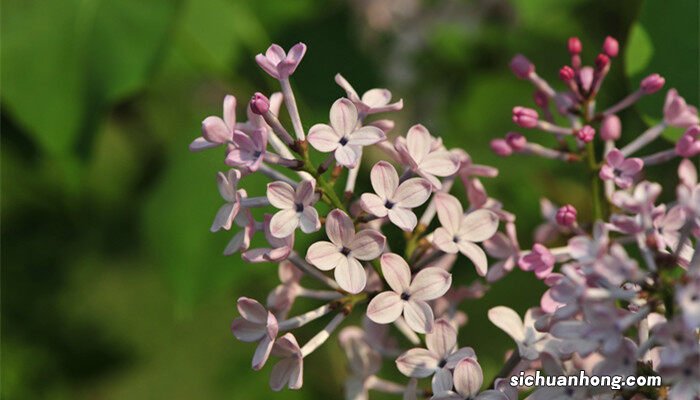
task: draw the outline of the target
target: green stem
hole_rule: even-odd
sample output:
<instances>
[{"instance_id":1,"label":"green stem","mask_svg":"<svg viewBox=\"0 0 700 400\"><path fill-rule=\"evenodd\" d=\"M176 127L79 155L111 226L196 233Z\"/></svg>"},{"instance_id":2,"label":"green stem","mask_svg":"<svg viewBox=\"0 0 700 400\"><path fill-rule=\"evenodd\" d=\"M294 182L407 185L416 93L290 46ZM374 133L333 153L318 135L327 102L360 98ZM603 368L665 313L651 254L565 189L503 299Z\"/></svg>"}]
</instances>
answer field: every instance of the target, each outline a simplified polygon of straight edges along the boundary
<instances>
[{"instance_id":1,"label":"green stem","mask_svg":"<svg viewBox=\"0 0 700 400\"><path fill-rule=\"evenodd\" d=\"M303 170L309 173L316 179L318 186L322 189L323 193L328 199L331 205L336 208L346 211L345 207L338 197L332 186L319 173L317 168L313 164L310 159L308 150L305 146L301 146L302 148L303 166Z\"/></svg>"},{"instance_id":2,"label":"green stem","mask_svg":"<svg viewBox=\"0 0 700 400\"><path fill-rule=\"evenodd\" d=\"M603 220L604 214L602 196L602 183L598 175L598 167L595 155L595 150L592 142L586 143L587 158L589 170L591 189L593 204L593 212L594 220Z\"/></svg>"}]
</instances>

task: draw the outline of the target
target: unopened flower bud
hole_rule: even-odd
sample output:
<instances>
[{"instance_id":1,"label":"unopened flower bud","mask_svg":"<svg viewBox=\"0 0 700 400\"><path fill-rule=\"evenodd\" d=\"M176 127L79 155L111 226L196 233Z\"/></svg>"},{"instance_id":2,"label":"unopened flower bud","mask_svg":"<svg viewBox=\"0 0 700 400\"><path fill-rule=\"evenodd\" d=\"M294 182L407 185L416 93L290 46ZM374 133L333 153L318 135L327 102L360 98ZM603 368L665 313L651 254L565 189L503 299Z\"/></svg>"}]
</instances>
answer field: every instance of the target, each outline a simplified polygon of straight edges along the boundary
<instances>
[{"instance_id":1,"label":"unopened flower bud","mask_svg":"<svg viewBox=\"0 0 700 400\"><path fill-rule=\"evenodd\" d=\"M603 52L609 57L613 58L617 56L619 52L619 45L618 41L614 38L610 36L607 36L604 42L603 47Z\"/></svg>"},{"instance_id":2,"label":"unopened flower bud","mask_svg":"<svg viewBox=\"0 0 700 400\"><path fill-rule=\"evenodd\" d=\"M513 151L509 144L503 139L493 139L490 143L490 147L495 154L502 157L506 157L511 155Z\"/></svg>"},{"instance_id":3,"label":"unopened flower bud","mask_svg":"<svg viewBox=\"0 0 700 400\"><path fill-rule=\"evenodd\" d=\"M577 130L576 130L575 134L578 139L585 143L591 142L593 139L595 135L595 129L593 128L589 125L586 125L581 128Z\"/></svg>"},{"instance_id":4,"label":"unopened flower bud","mask_svg":"<svg viewBox=\"0 0 700 400\"><path fill-rule=\"evenodd\" d=\"M682 157L687 158L694 157L700 154L700 126L696 126L689 127L678 141L675 148L677 154Z\"/></svg>"},{"instance_id":5,"label":"unopened flower bud","mask_svg":"<svg viewBox=\"0 0 700 400\"><path fill-rule=\"evenodd\" d=\"M518 152L523 150L527 143L527 139L521 134L517 132L510 132L506 135L505 140L510 147L514 152Z\"/></svg>"},{"instance_id":6,"label":"unopened flower bud","mask_svg":"<svg viewBox=\"0 0 700 400\"><path fill-rule=\"evenodd\" d=\"M571 81L574 77L575 75L575 71L569 66L564 66L560 69L559 73L559 77L562 81L567 82Z\"/></svg>"},{"instance_id":7,"label":"unopened flower bud","mask_svg":"<svg viewBox=\"0 0 700 400\"><path fill-rule=\"evenodd\" d=\"M648 76L642 80L640 84L640 88L644 94L648 95L656 92L662 88L665 84L665 80L660 74L655 73Z\"/></svg>"},{"instance_id":8,"label":"unopened flower bud","mask_svg":"<svg viewBox=\"0 0 700 400\"><path fill-rule=\"evenodd\" d=\"M524 128L534 128L537 124L539 116L537 112L533 109L522 107L514 107L512 111L512 118L513 122Z\"/></svg>"},{"instance_id":9,"label":"unopened flower bud","mask_svg":"<svg viewBox=\"0 0 700 400\"><path fill-rule=\"evenodd\" d=\"M521 54L517 54L511 61L510 66L511 69L516 76L521 79L526 79L529 75L535 71L534 65L526 57Z\"/></svg>"},{"instance_id":10,"label":"unopened flower bud","mask_svg":"<svg viewBox=\"0 0 700 400\"><path fill-rule=\"evenodd\" d=\"M596 57L595 64L598 70L601 70L605 68L609 65L610 61L609 57L606 55L601 53Z\"/></svg>"},{"instance_id":11,"label":"unopened flower bud","mask_svg":"<svg viewBox=\"0 0 700 400\"><path fill-rule=\"evenodd\" d=\"M546 108L547 107L549 102L549 98L546 93L540 90L536 90L533 95L534 102L540 107L542 108Z\"/></svg>"},{"instance_id":12,"label":"unopened flower bud","mask_svg":"<svg viewBox=\"0 0 700 400\"><path fill-rule=\"evenodd\" d=\"M571 55L575 55L580 54L582 50L582 46L581 42L578 37L572 37L568 39L568 50Z\"/></svg>"},{"instance_id":13,"label":"unopened flower bud","mask_svg":"<svg viewBox=\"0 0 700 400\"><path fill-rule=\"evenodd\" d=\"M569 204L563 206L558 209L555 217L557 224L567 227L573 226L576 221L577 217L577 212L576 208Z\"/></svg>"},{"instance_id":14,"label":"unopened flower bud","mask_svg":"<svg viewBox=\"0 0 700 400\"><path fill-rule=\"evenodd\" d=\"M619 118L615 115L606 115L601 124L600 132L600 136L602 140L619 140L621 133L621 123Z\"/></svg>"},{"instance_id":15,"label":"unopened flower bud","mask_svg":"<svg viewBox=\"0 0 700 400\"><path fill-rule=\"evenodd\" d=\"M257 92L252 96L250 103L250 107L252 112L258 115L264 115L269 111L270 105L269 99L261 93Z\"/></svg>"}]
</instances>

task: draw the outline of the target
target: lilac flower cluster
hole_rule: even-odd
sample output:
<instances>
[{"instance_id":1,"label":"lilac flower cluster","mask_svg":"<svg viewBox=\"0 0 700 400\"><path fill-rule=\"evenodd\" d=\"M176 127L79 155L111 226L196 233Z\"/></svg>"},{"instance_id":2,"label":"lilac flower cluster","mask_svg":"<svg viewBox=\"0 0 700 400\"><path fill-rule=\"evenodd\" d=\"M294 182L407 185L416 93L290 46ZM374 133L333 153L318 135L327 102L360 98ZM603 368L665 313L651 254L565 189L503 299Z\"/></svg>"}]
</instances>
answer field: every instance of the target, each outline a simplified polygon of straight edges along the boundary
<instances>
[{"instance_id":1,"label":"lilac flower cluster","mask_svg":"<svg viewBox=\"0 0 700 400\"><path fill-rule=\"evenodd\" d=\"M510 65L516 76L534 84L537 108L514 107L512 120L522 128L541 130L556 137L556 149L534 143L516 131L492 142L491 147L501 157L518 153L583 164L590 176L594 221L584 223L573 205L558 207L542 199L543 224L535 231L535 243L530 250L521 249L516 230L516 217L486 191L480 179L496 177L498 169L474 163L465 150L448 148L423 125L413 125L406 134L388 138L395 125L392 120L371 118L376 114L400 111L404 104L385 89L371 89L360 96L341 74L334 80L346 94L331 105L328 119L305 130L289 80L307 52L304 43L293 46L288 53L275 44L255 59L262 69L280 82L281 92L268 96L255 92L247 106L248 121L236 121L236 97L225 96L223 118L211 116L202 121L202 135L189 146L194 151L221 146L226 149L225 163L233 168L216 176L224 203L216 215L211 231L238 229L223 253L240 253L245 262L278 262L280 283L263 302L241 296L232 329L236 339L257 344L251 367L259 371L271 357L276 360L269 379L272 390L302 387L304 362L355 311L362 317L361 326L346 326L337 334L350 366L345 389L346 399L367 399L371 390L398 395L406 399L517 399L522 388L509 386L508 376L542 369L549 374L566 375L579 373L661 375L664 388L628 388L615 392L601 388L541 388L527 395L533 399L600 398L652 398L691 399L700 394L700 252L696 251L700 232L700 186L695 165L688 159L700 153L698 114L673 88L667 94L663 120L621 147L621 126L617 113L664 86L663 78L655 74L644 79L637 91L602 112L596 112L596 96L620 48L616 40L607 38L593 66L582 65L580 40L570 39L571 64L559 71L567 89L558 91L536 73L534 65L518 54ZM505 305L488 310L489 320L512 337L516 345L495 380L486 386L475 349L458 346L458 332L466 323L466 315L458 308L464 300L483 297L490 285L517 268L531 272L547 286L539 306L529 309L523 318ZM682 157L674 201L658 204L662 185L640 179L644 168ZM632 157L670 126L687 128L674 148L642 157ZM368 168L372 190L361 194L355 190L364 154L374 149L386 157ZM456 284L450 272L457 261L468 260L480 278L470 284ZM265 195L251 196L239 185L252 173L269 179ZM321 318L329 318L326 327L310 338L300 341L292 331ZM388 358L407 379L401 383L378 376ZM298 297L317 300L319 307L289 316ZM294 247L297 231L311 236L313 243L305 249ZM465 186L466 203L450 194L456 181ZM289 132L278 116L284 104L293 130ZM255 232L262 232L266 245L253 247ZM390 242L385 235L403 230L403 240Z\"/></svg>"}]
</instances>

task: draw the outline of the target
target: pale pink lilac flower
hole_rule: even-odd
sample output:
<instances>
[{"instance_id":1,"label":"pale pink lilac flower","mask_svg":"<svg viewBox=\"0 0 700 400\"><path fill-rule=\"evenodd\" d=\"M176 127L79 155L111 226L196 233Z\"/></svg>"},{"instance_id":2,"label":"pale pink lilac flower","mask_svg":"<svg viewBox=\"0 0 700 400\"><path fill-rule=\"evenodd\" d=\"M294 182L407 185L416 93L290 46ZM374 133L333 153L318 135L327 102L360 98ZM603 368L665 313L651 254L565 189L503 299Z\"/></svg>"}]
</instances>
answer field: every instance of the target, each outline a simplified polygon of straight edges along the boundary
<instances>
[{"instance_id":1,"label":"pale pink lilac flower","mask_svg":"<svg viewBox=\"0 0 700 400\"><path fill-rule=\"evenodd\" d=\"M244 252L248 250L253 236L257 228L257 224L253 217L249 209L242 209L234 219L234 224L241 228L229 241L223 252L224 255L229 256L239 252Z\"/></svg>"},{"instance_id":2,"label":"pale pink lilac flower","mask_svg":"<svg viewBox=\"0 0 700 400\"><path fill-rule=\"evenodd\" d=\"M313 206L319 198L315 191L315 186L316 182L313 180L304 180L298 184L296 189L287 183L280 181L272 182L267 185L267 197L271 204L280 210L272 217L270 224L270 231L274 237L283 238L293 234L298 226L305 233L311 233L319 230L321 225L317 211Z\"/></svg>"},{"instance_id":3,"label":"pale pink lilac flower","mask_svg":"<svg viewBox=\"0 0 700 400\"><path fill-rule=\"evenodd\" d=\"M625 158L621 151L617 149L613 149L605 156L605 163L601 168L599 174L600 178L604 180L611 180L619 187L625 189L632 186L634 178L642 169L644 165L643 161L639 158Z\"/></svg>"},{"instance_id":4,"label":"pale pink lilac flower","mask_svg":"<svg viewBox=\"0 0 700 400\"><path fill-rule=\"evenodd\" d=\"M360 156L362 147L378 143L386 138L382 130L373 126L358 126L358 112L354 104L348 99L340 98L332 106L330 112L330 125L324 124L316 124L309 129L308 142L317 150L324 153L333 152L336 162L340 165L347 167L354 167Z\"/></svg>"},{"instance_id":5,"label":"pale pink lilac flower","mask_svg":"<svg viewBox=\"0 0 700 400\"><path fill-rule=\"evenodd\" d=\"M273 391L279 391L286 386L291 389L300 389L303 384L303 357L299 344L292 333L287 333L275 341L271 354L281 358L273 368L270 378L270 386Z\"/></svg>"},{"instance_id":6,"label":"pale pink lilac flower","mask_svg":"<svg viewBox=\"0 0 700 400\"><path fill-rule=\"evenodd\" d=\"M395 147L401 158L401 161L407 165L412 171L429 181L437 191L443 186L437 177L446 177L452 175L457 172L459 165L453 158L450 152L444 149L440 142L433 139L428 130L422 125L414 125L409 130L405 138L399 136L395 142Z\"/></svg>"},{"instance_id":7,"label":"pale pink lilac flower","mask_svg":"<svg viewBox=\"0 0 700 400\"><path fill-rule=\"evenodd\" d=\"M381 268L385 279L392 290L380 293L371 300L367 308L367 316L373 321L380 324L386 324L396 321L402 314L410 328L419 333L428 333L432 331L434 326L434 316L431 308L427 301L433 300L445 294L450 287L452 278L448 272L438 268L432 267L426 268L420 271L411 279L411 272L407 263L399 255L392 253L388 253L381 256Z\"/></svg>"},{"instance_id":8,"label":"pale pink lilac flower","mask_svg":"<svg viewBox=\"0 0 700 400\"><path fill-rule=\"evenodd\" d=\"M694 125L698 125L700 122L697 109L693 106L687 105L685 99L679 95L676 89L670 89L667 93L664 106L664 122L671 126L681 128L688 128Z\"/></svg>"},{"instance_id":9,"label":"pale pink lilac flower","mask_svg":"<svg viewBox=\"0 0 700 400\"><path fill-rule=\"evenodd\" d=\"M259 169L265 157L267 144L267 131L264 129L255 129L249 135L239 130L233 131L232 143L229 147L227 156L225 160L227 165L246 168L253 172Z\"/></svg>"},{"instance_id":10,"label":"pale pink lilac flower","mask_svg":"<svg viewBox=\"0 0 700 400\"><path fill-rule=\"evenodd\" d=\"M696 271L694 276L689 278L688 282L676 288L676 300L681 309L684 322L689 329L696 329L700 327L700 274Z\"/></svg>"},{"instance_id":11,"label":"pale pink lilac flower","mask_svg":"<svg viewBox=\"0 0 700 400\"><path fill-rule=\"evenodd\" d=\"M515 225L511 223L507 223L506 228L507 235L498 231L494 236L483 243L484 248L487 254L499 260L499 261L489 267L486 277L488 282L495 282L511 271L518 263L520 248L515 231Z\"/></svg>"},{"instance_id":12,"label":"pale pink lilac flower","mask_svg":"<svg viewBox=\"0 0 700 400\"><path fill-rule=\"evenodd\" d=\"M433 242L437 248L447 253L453 254L459 252L468 257L474 264L479 275L485 276L488 268L487 258L483 250L474 243L490 239L496 232L498 228L498 217L491 211L483 209L476 210L464 216L462 204L454 197L445 193L436 193L435 199L438 217L442 225L434 231Z\"/></svg>"},{"instance_id":13,"label":"pale pink lilac flower","mask_svg":"<svg viewBox=\"0 0 700 400\"><path fill-rule=\"evenodd\" d=\"M695 125L688 128L677 142L675 148L676 153L680 156L685 158L689 158L697 156L700 152L700 126Z\"/></svg>"},{"instance_id":14,"label":"pale pink lilac flower","mask_svg":"<svg viewBox=\"0 0 700 400\"><path fill-rule=\"evenodd\" d=\"M192 151L199 151L229 143L231 142L236 125L236 118L235 114L236 102L236 98L230 94L224 97L223 108L223 119L216 116L210 116L204 119L202 123L202 136L197 138L190 144L189 149Z\"/></svg>"},{"instance_id":15,"label":"pale pink lilac flower","mask_svg":"<svg viewBox=\"0 0 700 400\"><path fill-rule=\"evenodd\" d=\"M382 234L375 230L371 229L362 230L356 233L353 223L349 216L338 208L330 212L326 221L326 231L330 241L321 241L314 243L309 247L306 257L307 261L323 271L334 270L335 279L341 288L351 293L358 293L364 289L366 284L366 273L360 261L369 261L379 257L385 247L386 239Z\"/></svg>"},{"instance_id":16,"label":"pale pink lilac flower","mask_svg":"<svg viewBox=\"0 0 700 400\"><path fill-rule=\"evenodd\" d=\"M502 330L507 334L516 342L520 356L525 359L533 361L539 358L540 354L544 351L550 351L556 353L557 343L547 333L541 332L535 329L535 321L539 316L536 309L529 309L525 314L524 322L514 310L504 306L498 306L488 310L488 317L491 322Z\"/></svg>"},{"instance_id":17,"label":"pale pink lilac flower","mask_svg":"<svg viewBox=\"0 0 700 400\"><path fill-rule=\"evenodd\" d=\"M371 183L376 194L370 193L362 194L360 204L365 211L377 217L384 217L388 216L389 220L404 231L412 231L417 223L417 217L410 209L420 206L427 201L431 193L432 186L428 181L422 178L411 178L399 184L399 177L394 167L385 161L380 161L374 165L370 173Z\"/></svg>"},{"instance_id":18,"label":"pale pink lilac flower","mask_svg":"<svg viewBox=\"0 0 700 400\"><path fill-rule=\"evenodd\" d=\"M528 400L550 400L554 399L561 400L584 400L592 398L589 387L583 386L559 386L549 387L540 387L527 397ZM558 359L548 353L542 353L542 365L546 375L553 376L568 376L567 372L561 364Z\"/></svg>"},{"instance_id":19,"label":"pale pink lilac flower","mask_svg":"<svg viewBox=\"0 0 700 400\"><path fill-rule=\"evenodd\" d=\"M304 274L302 271L295 267L291 261L287 260L283 260L278 267L278 275L281 283L268 294L266 303L268 308L278 319L282 319L286 318L296 298L302 289L299 283Z\"/></svg>"},{"instance_id":20,"label":"pale pink lilac flower","mask_svg":"<svg viewBox=\"0 0 700 400\"><path fill-rule=\"evenodd\" d=\"M471 347L457 348L457 331L446 319L440 319L435 322L433 331L427 334L425 339L427 348L412 348L405 352L396 359L396 365L400 372L409 377L424 378L432 375L433 388L436 392L435 387L448 386L443 390L449 390L452 386L452 379L450 370L455 368L459 361L465 358L477 358Z\"/></svg>"},{"instance_id":21,"label":"pale pink lilac flower","mask_svg":"<svg viewBox=\"0 0 700 400\"><path fill-rule=\"evenodd\" d=\"M570 239L568 243L568 247L570 255L582 264L590 264L600 259L607 252L610 241L607 228L603 223L598 222L594 225L593 232L593 236L581 235L576 236Z\"/></svg>"},{"instance_id":22,"label":"pale pink lilac flower","mask_svg":"<svg viewBox=\"0 0 700 400\"><path fill-rule=\"evenodd\" d=\"M255 300L244 297L240 297L237 302L237 307L241 316L236 318L232 323L231 330L236 338L244 342L259 342L252 362L253 369L258 370L262 368L270 354L278 332L278 325L276 317Z\"/></svg>"},{"instance_id":23,"label":"pale pink lilac flower","mask_svg":"<svg viewBox=\"0 0 700 400\"><path fill-rule=\"evenodd\" d=\"M365 333L359 327L346 327L339 334L339 341L347 357L350 371L349 375L345 382L345 398L355 400L364 400L368 399L368 391L371 380L376 373L380 370L382 363L381 355L372 349L365 340Z\"/></svg>"},{"instance_id":24,"label":"pale pink lilac flower","mask_svg":"<svg viewBox=\"0 0 700 400\"><path fill-rule=\"evenodd\" d=\"M666 212L665 211L665 206L663 206L660 213L653 219L652 224L654 228L654 234L659 250L663 250L667 247L674 251L678 244L680 237L680 232L687 220L687 215L682 206L675 206Z\"/></svg>"},{"instance_id":25,"label":"pale pink lilac flower","mask_svg":"<svg viewBox=\"0 0 700 400\"><path fill-rule=\"evenodd\" d=\"M482 399L486 397L477 396L483 383L483 372L481 367L475 358L464 358L455 367L453 379L454 391L450 390L436 393L430 400L447 400Z\"/></svg>"},{"instance_id":26,"label":"pale pink lilac flower","mask_svg":"<svg viewBox=\"0 0 700 400\"><path fill-rule=\"evenodd\" d=\"M676 400L697 399L700 395L700 381L697 376L700 376L700 355L697 353L687 355L683 364L676 366L672 366L662 365L658 368L658 372L665 384L672 383L671 389L668 395L668 400Z\"/></svg>"},{"instance_id":27,"label":"pale pink lilac flower","mask_svg":"<svg viewBox=\"0 0 700 400\"><path fill-rule=\"evenodd\" d=\"M260 67L271 76L279 80L286 79L292 75L305 55L306 49L306 45L302 43L298 43L292 47L287 54L278 44L272 44L267 50L265 55L259 54L254 58Z\"/></svg>"},{"instance_id":28,"label":"pale pink lilac flower","mask_svg":"<svg viewBox=\"0 0 700 400\"><path fill-rule=\"evenodd\" d=\"M226 174L219 172L217 175L217 184L220 195L227 202L220 207L212 224L210 229L213 233L222 229L229 230L234 220L241 209L241 200L247 197L245 189L238 189L238 185L241 178L241 174L238 170L232 169Z\"/></svg>"},{"instance_id":29,"label":"pale pink lilac flower","mask_svg":"<svg viewBox=\"0 0 700 400\"><path fill-rule=\"evenodd\" d=\"M336 74L335 79L336 83L345 91L348 99L353 102L360 114L367 115L384 112L397 111L403 109L403 100L401 99L394 103L390 103L392 95L390 91L386 89L377 88L368 90L360 97L353 87L350 84L341 74Z\"/></svg>"},{"instance_id":30,"label":"pale pink lilac flower","mask_svg":"<svg viewBox=\"0 0 700 400\"><path fill-rule=\"evenodd\" d=\"M612 195L611 202L615 205L629 212L650 215L654 207L655 202L661 192L662 188L660 184L654 182L642 181L636 185L631 193L624 191L617 191Z\"/></svg>"},{"instance_id":31,"label":"pale pink lilac flower","mask_svg":"<svg viewBox=\"0 0 700 400\"><path fill-rule=\"evenodd\" d=\"M545 279L552 271L557 258L550 252L548 248L536 242L533 246L532 251L520 258L518 264L523 271L533 271L538 279Z\"/></svg>"},{"instance_id":32,"label":"pale pink lilac flower","mask_svg":"<svg viewBox=\"0 0 700 400\"><path fill-rule=\"evenodd\" d=\"M480 393L477 397L478 400L518 400L518 391L517 387L511 386L507 378L496 378L494 385L494 389L490 389Z\"/></svg>"},{"instance_id":33,"label":"pale pink lilac flower","mask_svg":"<svg viewBox=\"0 0 700 400\"><path fill-rule=\"evenodd\" d=\"M293 249L294 241L294 237L293 233L283 238L279 238L273 235L271 231L271 221L273 217L267 213L264 218L263 226L263 230L266 240L270 247L257 248L248 250L243 253L242 257L245 261L253 263L270 262L278 262L287 258Z\"/></svg>"},{"instance_id":34,"label":"pale pink lilac flower","mask_svg":"<svg viewBox=\"0 0 700 400\"><path fill-rule=\"evenodd\" d=\"M615 351L609 354L596 364L593 370L594 375L615 375L626 376L624 377L635 375L637 364L637 357L638 347L635 342L627 338L623 338L622 345Z\"/></svg>"}]
</instances>

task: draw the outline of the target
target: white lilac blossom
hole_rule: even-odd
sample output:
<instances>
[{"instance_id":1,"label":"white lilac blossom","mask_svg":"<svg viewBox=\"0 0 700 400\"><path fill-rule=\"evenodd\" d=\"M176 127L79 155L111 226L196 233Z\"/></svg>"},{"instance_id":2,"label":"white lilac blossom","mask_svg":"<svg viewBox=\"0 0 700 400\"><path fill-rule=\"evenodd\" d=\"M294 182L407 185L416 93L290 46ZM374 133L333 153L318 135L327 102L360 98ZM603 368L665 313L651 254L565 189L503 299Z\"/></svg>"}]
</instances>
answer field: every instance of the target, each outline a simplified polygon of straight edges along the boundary
<instances>
[{"instance_id":1,"label":"white lilac blossom","mask_svg":"<svg viewBox=\"0 0 700 400\"><path fill-rule=\"evenodd\" d=\"M418 123L404 135L386 138L395 124L390 118L373 119L375 114L401 111L403 99L393 103L388 89L372 89L361 95L339 74L334 78L347 95L330 106L330 124L314 124L306 135L290 80L307 50L305 44L294 45L288 53L275 44L255 58L262 69L279 82L281 91L268 97L256 91L247 106L248 121L236 122L236 97L225 96L223 117L209 116L202 122L202 134L189 145L192 152L222 146L226 149L224 163L233 168L217 174L217 184L223 201L210 228L214 232L239 228L223 252L256 264L277 263L279 282L266 296L266 307L251 298L239 297L232 333L239 340L256 344L251 365L257 371L272 357L271 390L302 388L305 358L329 340L350 314L360 314L362 326L343 326L337 336L348 360L345 399L367 400L375 393L407 399L464 400L517 400L521 388L510 386L509 376L543 370L548 375L608 374L661 376L663 387L590 388L586 387L542 387L523 395L530 399L647 398L691 399L700 397L700 345L696 331L700 326L700 192L696 157L700 152L700 129L697 112L675 89L668 90L658 123L641 132L626 132L617 113L662 90L666 80L658 74L647 75L633 92L598 112L599 93L624 44L608 36L592 65L585 65L579 38L568 40L570 63L558 69L563 88L556 88L536 73L535 65L521 54L512 59L511 68L517 77L534 86L534 107L515 106L510 117L519 127L553 136L555 147L537 143L537 134L512 132L489 143L496 155L533 157L580 166L591 197L552 200L540 199L543 223L536 228L531 249L521 249L518 234L521 218L503 207L509 203L492 197L481 178L496 178L500 172L494 167L478 164L466 150L447 148L440 137ZM484 375L473 348L458 346L460 328L468 338L474 328L461 304L490 294L489 289L507 278L516 265L542 282L538 307L527 308L523 318L506 304L490 308L487 319L514 340L497 375L485 386ZM651 169L680 157L677 183L644 180ZM657 152L645 151L669 127L685 129L679 139ZM464 282L459 271L463 254L475 265L477 276ZM264 194L243 187L251 175L269 180ZM293 129L288 129L278 116L283 102ZM394 381L380 377L396 369L407 377ZM323 319L326 325L315 333L309 330ZM295 310L312 302L319 303L307 310ZM323 226L328 240L317 233ZM372 165L362 159L372 154Z\"/></svg>"}]
</instances>

